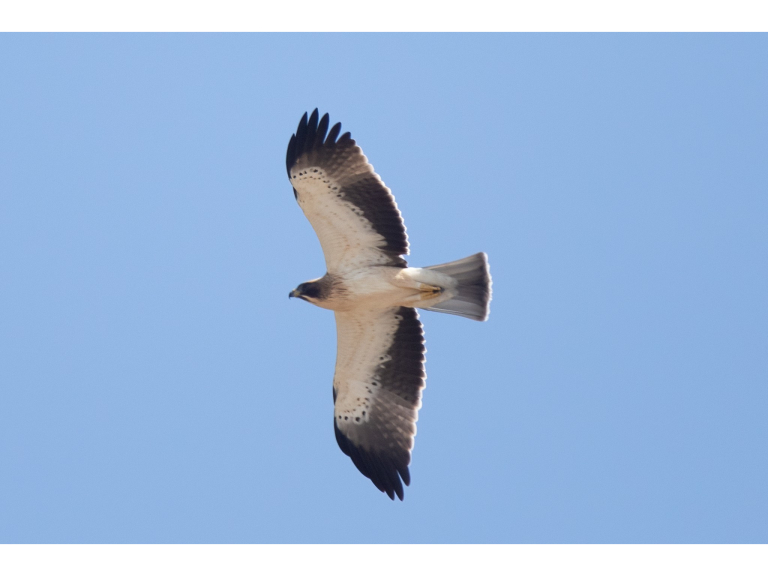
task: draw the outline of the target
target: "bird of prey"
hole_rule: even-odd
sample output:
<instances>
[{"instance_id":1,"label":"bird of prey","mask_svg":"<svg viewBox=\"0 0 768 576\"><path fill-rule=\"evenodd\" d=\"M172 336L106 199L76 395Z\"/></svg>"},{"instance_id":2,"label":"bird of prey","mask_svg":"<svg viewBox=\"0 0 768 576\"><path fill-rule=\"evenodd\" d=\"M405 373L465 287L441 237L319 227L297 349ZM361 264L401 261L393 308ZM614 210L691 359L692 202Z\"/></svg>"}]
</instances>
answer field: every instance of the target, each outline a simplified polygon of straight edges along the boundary
<instances>
[{"instance_id":1,"label":"bird of prey","mask_svg":"<svg viewBox=\"0 0 768 576\"><path fill-rule=\"evenodd\" d=\"M487 320L491 295L491 280L486 253L479 253L454 262L422 268L409 267L403 257L410 252L405 226L395 200L348 131L342 135L340 122L329 129L328 113L320 119L316 108L309 118L305 112L287 148L286 165L295 198L317 234L326 260L327 273L321 278L299 284L289 295L334 311L337 329L337 356L333 386L335 437L342 452L351 458L358 470L391 498L403 499L403 484L410 485L409 467L425 377L425 350L423 332L416 308L453 314L480 321Z\"/></svg>"}]
</instances>

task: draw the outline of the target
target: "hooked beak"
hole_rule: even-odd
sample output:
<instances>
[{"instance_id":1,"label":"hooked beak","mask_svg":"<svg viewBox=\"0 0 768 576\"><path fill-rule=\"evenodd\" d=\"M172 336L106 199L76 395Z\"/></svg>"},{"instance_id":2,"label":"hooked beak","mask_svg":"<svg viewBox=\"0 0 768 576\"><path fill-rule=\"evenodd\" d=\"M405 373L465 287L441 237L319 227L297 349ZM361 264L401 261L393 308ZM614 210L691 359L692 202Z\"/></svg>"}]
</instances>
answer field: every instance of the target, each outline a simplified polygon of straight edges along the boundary
<instances>
[{"instance_id":1,"label":"hooked beak","mask_svg":"<svg viewBox=\"0 0 768 576\"><path fill-rule=\"evenodd\" d=\"M299 292L295 289L289 293L289 299L295 297L299 297Z\"/></svg>"}]
</instances>

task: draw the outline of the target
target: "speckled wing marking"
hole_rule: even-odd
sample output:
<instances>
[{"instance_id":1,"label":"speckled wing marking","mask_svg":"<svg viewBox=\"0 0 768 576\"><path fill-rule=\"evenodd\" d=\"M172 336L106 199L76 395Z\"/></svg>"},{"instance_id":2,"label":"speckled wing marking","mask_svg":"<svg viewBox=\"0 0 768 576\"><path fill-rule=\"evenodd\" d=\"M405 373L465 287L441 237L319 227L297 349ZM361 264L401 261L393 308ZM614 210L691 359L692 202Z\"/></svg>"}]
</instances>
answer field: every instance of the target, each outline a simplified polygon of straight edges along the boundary
<instances>
[{"instance_id":1,"label":"speckled wing marking","mask_svg":"<svg viewBox=\"0 0 768 576\"><path fill-rule=\"evenodd\" d=\"M353 462L363 475L371 479L376 487L393 499L395 494L403 500L403 481L407 487L410 482L409 467L421 400L421 392L425 385L425 347L422 327L415 309L406 307L336 313L338 347L334 387L334 426L337 441L341 449Z\"/></svg>"},{"instance_id":2,"label":"speckled wing marking","mask_svg":"<svg viewBox=\"0 0 768 576\"><path fill-rule=\"evenodd\" d=\"M370 265L408 266L401 256L408 253L408 240L403 220L392 195L348 132L339 137L341 123L335 124L326 136L330 118L326 113L318 123L318 112L316 108L308 120L305 112L295 133L290 140L286 157L286 166L296 199L313 227L320 241L326 260L327 269L330 274Z\"/></svg>"}]
</instances>

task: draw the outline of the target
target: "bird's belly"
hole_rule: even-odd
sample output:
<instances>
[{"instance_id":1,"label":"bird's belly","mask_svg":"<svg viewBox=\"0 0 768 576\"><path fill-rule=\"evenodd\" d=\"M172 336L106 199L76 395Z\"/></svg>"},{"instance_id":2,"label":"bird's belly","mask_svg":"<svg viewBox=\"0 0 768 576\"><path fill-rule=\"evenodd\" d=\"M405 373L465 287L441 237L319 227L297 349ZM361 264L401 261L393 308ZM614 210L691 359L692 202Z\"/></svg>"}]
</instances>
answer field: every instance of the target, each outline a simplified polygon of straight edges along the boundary
<instances>
[{"instance_id":1,"label":"bird's belly","mask_svg":"<svg viewBox=\"0 0 768 576\"><path fill-rule=\"evenodd\" d=\"M330 309L342 311L358 308L386 308L403 305L408 305L414 294L418 294L418 288L398 282L398 275L402 269L382 266L369 268L348 273L337 279L333 292L324 304Z\"/></svg>"}]
</instances>

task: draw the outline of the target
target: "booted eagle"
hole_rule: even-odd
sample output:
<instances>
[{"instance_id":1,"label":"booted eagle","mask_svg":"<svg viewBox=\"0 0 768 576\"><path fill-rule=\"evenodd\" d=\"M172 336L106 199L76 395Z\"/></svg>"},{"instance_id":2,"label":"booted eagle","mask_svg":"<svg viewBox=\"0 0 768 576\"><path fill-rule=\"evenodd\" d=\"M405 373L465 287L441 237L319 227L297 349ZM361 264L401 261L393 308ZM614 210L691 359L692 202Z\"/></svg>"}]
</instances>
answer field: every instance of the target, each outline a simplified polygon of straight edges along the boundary
<instances>
[{"instance_id":1,"label":"booted eagle","mask_svg":"<svg viewBox=\"0 0 768 576\"><path fill-rule=\"evenodd\" d=\"M423 268L410 268L402 257L410 252L406 230L394 198L348 131L340 136L340 122L329 129L328 113L320 119L316 108L309 118L305 112L287 148L286 166L296 199L320 240L328 272L321 278L303 283L288 294L335 312L337 331L337 357L333 387L335 437L342 452L351 458L358 470L391 498L403 499L403 484L410 485L409 467L425 378L425 347L422 327L416 308L458 315L479 321L487 320L491 295L491 279L486 255L482 252L454 262Z\"/></svg>"}]
</instances>

